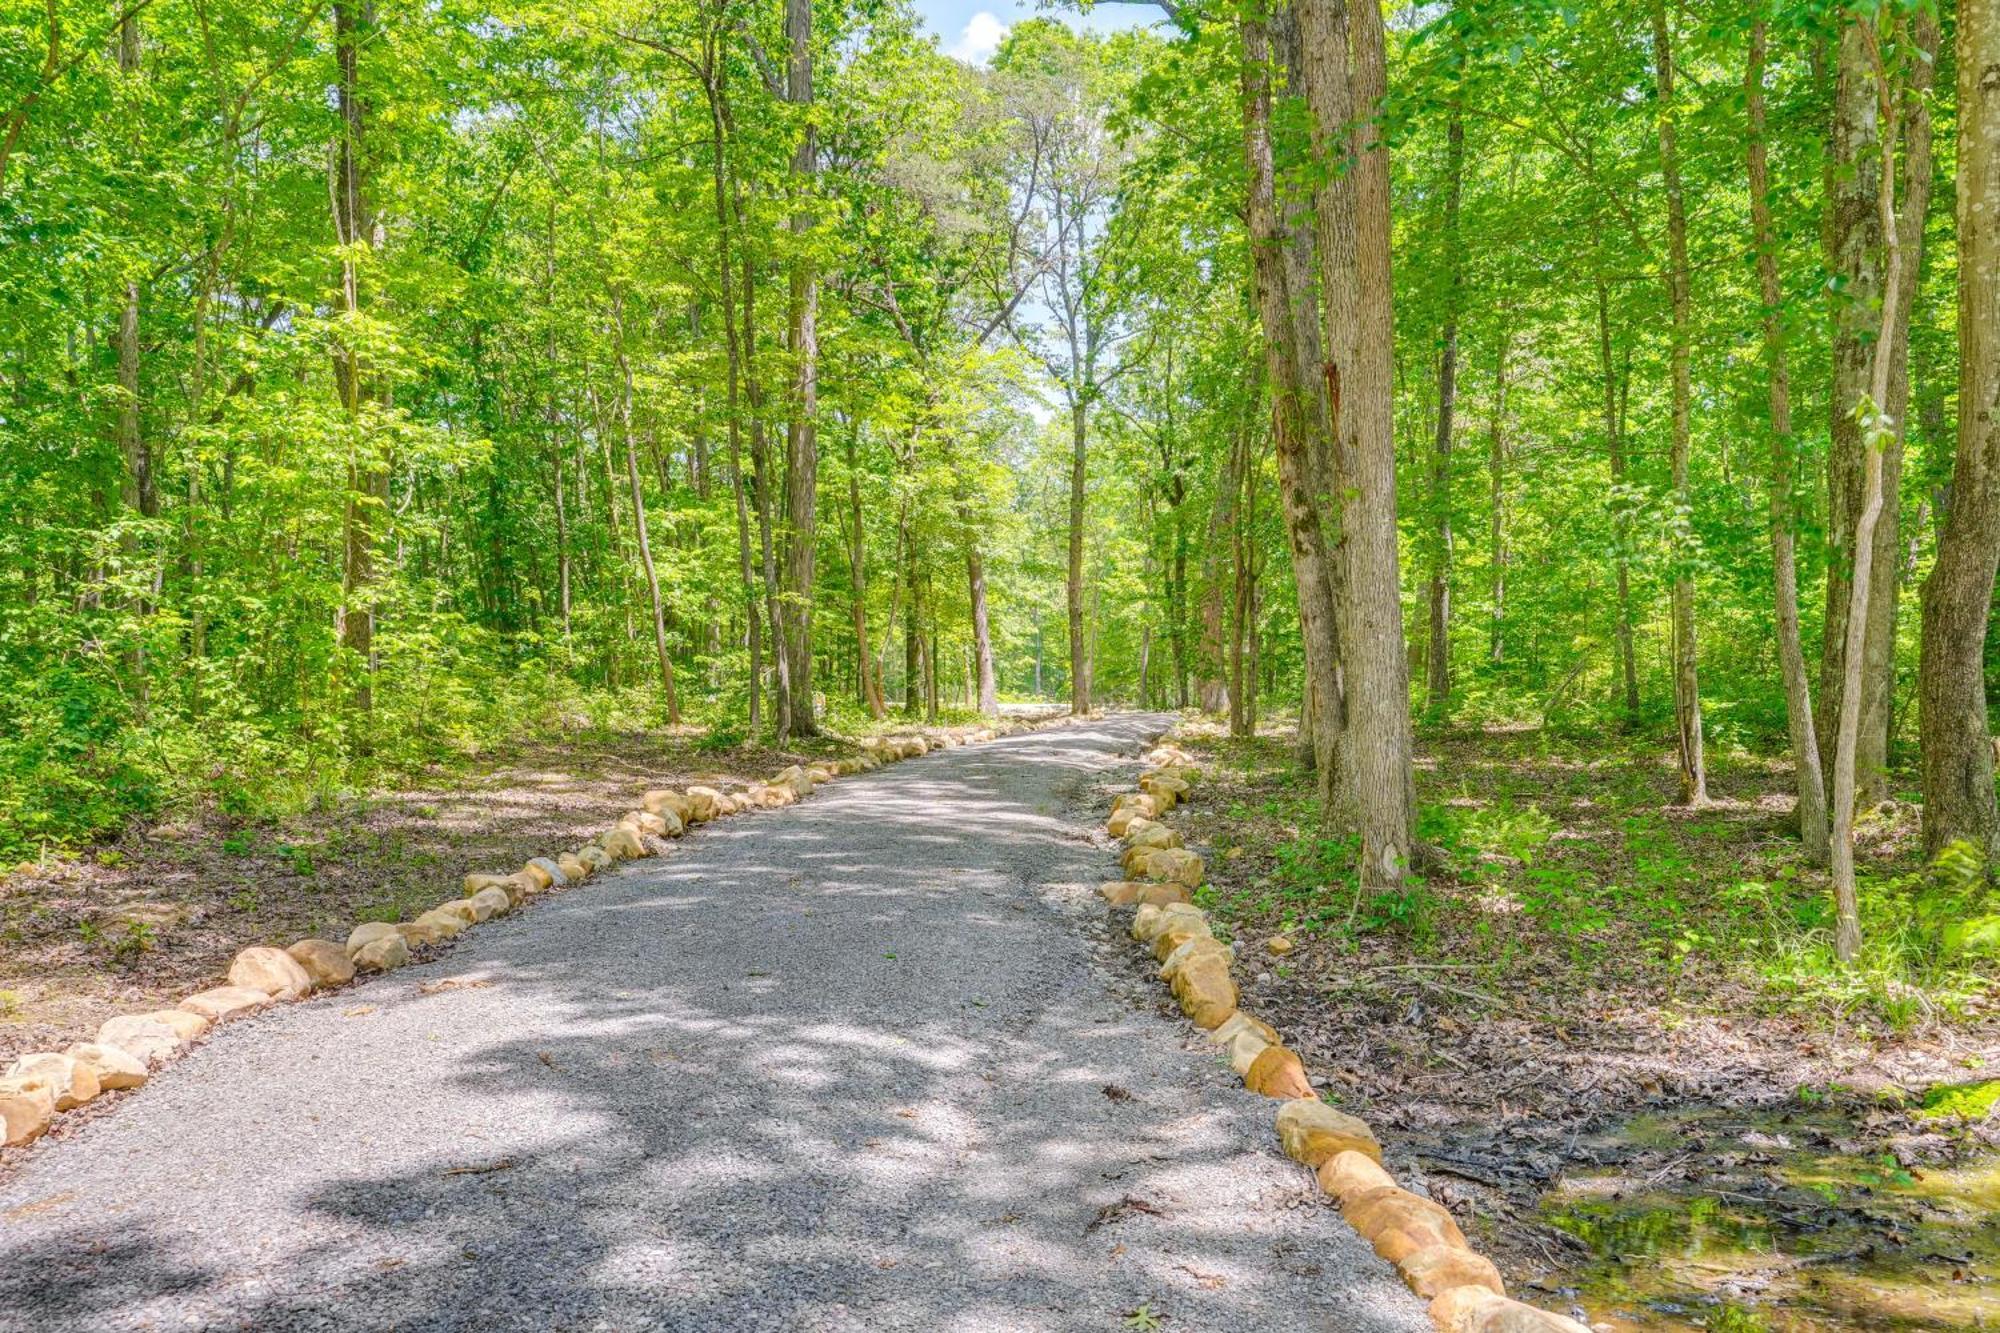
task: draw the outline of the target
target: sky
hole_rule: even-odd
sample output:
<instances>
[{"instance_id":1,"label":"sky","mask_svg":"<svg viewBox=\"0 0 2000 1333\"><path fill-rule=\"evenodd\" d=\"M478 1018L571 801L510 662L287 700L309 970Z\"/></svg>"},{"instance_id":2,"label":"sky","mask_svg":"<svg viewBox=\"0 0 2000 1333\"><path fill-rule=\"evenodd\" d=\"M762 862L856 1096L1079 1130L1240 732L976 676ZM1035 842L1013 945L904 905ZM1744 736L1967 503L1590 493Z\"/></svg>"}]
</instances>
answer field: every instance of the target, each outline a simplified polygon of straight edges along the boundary
<instances>
[{"instance_id":1,"label":"sky","mask_svg":"<svg viewBox=\"0 0 2000 1333\"><path fill-rule=\"evenodd\" d=\"M946 52L969 63L985 63L1013 23L1042 13L1059 18L1073 27L1107 32L1163 21L1161 10L1149 4L1102 4L1081 15L1073 7L1043 10L1030 0L916 0L916 10Z\"/></svg>"}]
</instances>

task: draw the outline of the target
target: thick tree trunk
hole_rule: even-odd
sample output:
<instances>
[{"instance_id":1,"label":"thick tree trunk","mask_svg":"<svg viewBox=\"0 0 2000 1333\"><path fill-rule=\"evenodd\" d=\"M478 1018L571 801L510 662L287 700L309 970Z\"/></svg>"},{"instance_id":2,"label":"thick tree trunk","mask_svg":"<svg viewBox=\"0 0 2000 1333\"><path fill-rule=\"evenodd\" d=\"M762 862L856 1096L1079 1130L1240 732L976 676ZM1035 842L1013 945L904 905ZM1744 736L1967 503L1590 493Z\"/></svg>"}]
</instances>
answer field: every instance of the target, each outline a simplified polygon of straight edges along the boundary
<instances>
[{"instance_id":1,"label":"thick tree trunk","mask_svg":"<svg viewBox=\"0 0 2000 1333\"><path fill-rule=\"evenodd\" d=\"M1448 268L1445 316L1440 336L1437 377L1438 413L1431 467L1432 544L1426 672L1428 702L1431 710L1442 713L1448 706L1451 686L1450 651L1451 590L1453 551L1451 472L1459 328L1458 323L1463 281L1459 226L1464 157L1464 129L1460 107L1454 99L1447 128L1445 179L1441 245Z\"/></svg>"},{"instance_id":2,"label":"thick tree trunk","mask_svg":"<svg viewBox=\"0 0 2000 1333\"><path fill-rule=\"evenodd\" d=\"M1864 707L1865 644L1874 594L1876 527L1885 508L1884 457L1898 427L1881 409L1889 397L1897 353L1895 332L1902 317L1902 232L1897 214L1895 185L1901 85L1880 60L1881 47L1872 16L1854 20L1852 27L1865 23L1872 78L1879 111L1880 187L1876 195L1879 229L1883 239L1881 303L1865 398L1849 409L1862 429L1862 501L1853 532L1853 562L1843 658L1843 685L1831 785L1830 858L1836 905L1836 955L1845 962L1855 959L1861 943L1853 848L1853 822L1857 798L1860 720ZM1893 579L1893 564L1882 571Z\"/></svg>"},{"instance_id":3,"label":"thick tree trunk","mask_svg":"<svg viewBox=\"0 0 2000 1333\"><path fill-rule=\"evenodd\" d=\"M1343 786L1338 636L1333 552L1322 521L1317 459L1324 451L1325 415L1319 389L1320 364L1309 232L1295 231L1279 216L1270 132L1270 27L1256 3L1246 7L1241 23L1244 54L1242 93L1248 188L1247 208L1256 296L1264 343L1281 509L1292 560L1306 670L1300 717L1300 757L1317 770L1324 819L1333 820ZM1284 32L1290 55L1299 54L1296 28Z\"/></svg>"},{"instance_id":4,"label":"thick tree trunk","mask_svg":"<svg viewBox=\"0 0 2000 1333\"><path fill-rule=\"evenodd\" d=\"M768 636L771 644L774 675L773 723L776 739L782 744L793 735L794 705L792 666L783 626L781 581L776 552L773 464L764 414L762 385L756 367L755 266L746 253L742 260L743 344L743 371L750 417L749 428L753 489Z\"/></svg>"},{"instance_id":5,"label":"thick tree trunk","mask_svg":"<svg viewBox=\"0 0 2000 1333\"><path fill-rule=\"evenodd\" d=\"M1342 743L1351 764L1354 799L1361 836L1360 884L1364 891L1399 892L1412 865L1414 804L1407 665L1400 593L1393 432L1393 319L1391 278L1389 156L1376 112L1386 91L1386 58L1379 0L1303 0L1297 7L1305 49L1306 94L1314 116L1316 149L1323 161L1346 169L1323 172L1316 197L1326 319L1325 368L1345 564L1340 620L1347 678L1347 728Z\"/></svg>"},{"instance_id":6,"label":"thick tree trunk","mask_svg":"<svg viewBox=\"0 0 2000 1333\"><path fill-rule=\"evenodd\" d=\"M1073 715L1087 715L1091 707L1091 686L1086 654L1083 597L1084 535L1086 487L1087 406L1080 393L1072 401L1072 453L1069 498L1068 560L1066 592L1071 672L1071 710Z\"/></svg>"},{"instance_id":7,"label":"thick tree trunk","mask_svg":"<svg viewBox=\"0 0 2000 1333\"><path fill-rule=\"evenodd\" d=\"M1667 9L1656 3L1652 15L1655 74L1659 106L1659 151L1667 205L1668 261L1665 276L1671 305L1672 335L1670 362L1672 417L1670 472L1674 502L1685 511L1692 504L1689 477L1691 390L1690 366L1692 331L1686 212L1678 159L1674 59ZM1697 671L1695 589L1688 563L1692 552L1679 552L1673 580L1671 614L1675 715L1681 804L1698 806L1707 802L1705 764Z\"/></svg>"},{"instance_id":8,"label":"thick tree trunk","mask_svg":"<svg viewBox=\"0 0 2000 1333\"><path fill-rule=\"evenodd\" d=\"M1801 635L1792 492L1797 467L1792 433L1789 374L1783 316L1783 293L1775 258L1777 245L1769 203L1764 94L1766 23L1761 17L1751 24L1745 83L1748 128L1747 167L1753 237L1761 293L1771 422L1770 537L1773 555L1775 615L1781 673L1786 699L1788 728L1795 761L1796 808L1804 850L1811 863L1825 865L1829 858L1828 809Z\"/></svg>"},{"instance_id":9,"label":"thick tree trunk","mask_svg":"<svg viewBox=\"0 0 2000 1333\"><path fill-rule=\"evenodd\" d=\"M788 338L793 360L793 382L787 428L785 583L788 599L782 608L787 637L783 662L789 675L790 733L805 736L819 734L812 699L812 632L817 486L818 281L808 242L813 216L803 205L815 187L818 170L816 129L813 118L812 0L786 0L786 26L791 50L787 76L787 101L805 109L805 122L793 164L793 186L799 197L789 222L796 252L792 260Z\"/></svg>"},{"instance_id":10,"label":"thick tree trunk","mask_svg":"<svg viewBox=\"0 0 2000 1333\"><path fill-rule=\"evenodd\" d=\"M1883 178L1878 144L1884 134L1904 139L1898 240L1903 257L1889 344L1888 396L1876 404L1894 426L1882 457L1884 495L1871 562L1878 584L1864 641L1857 757L1858 806L1873 806L1887 795L1888 744L1892 721L1895 627L1898 610L1899 519L1904 420L1908 402L1908 330L1922 258L1922 231L1933 175L1928 98L1939 34L1935 19L1919 14L1906 33L1921 56L1910 61L1906 79L1913 94L1892 108L1885 127L1878 104L1870 34L1859 23L1846 23L1839 43L1826 171L1825 246L1829 268L1842 280L1834 298L1828 463L1828 575L1817 718L1823 770L1830 771L1845 682L1846 617L1854 601L1849 576L1855 561L1854 532L1865 501L1865 444L1851 409L1870 388L1883 287L1884 232L1878 202L1882 190L1897 192L1896 171Z\"/></svg>"},{"instance_id":11,"label":"thick tree trunk","mask_svg":"<svg viewBox=\"0 0 2000 1333\"><path fill-rule=\"evenodd\" d=\"M1961 840L1990 862L2000 851L2000 812L1996 812L1993 756L1984 679L1984 650L2000 553L2000 0L1959 0L1956 39L1958 146L1957 194L1959 379L1957 448L1948 507L1933 569L1923 590L1923 627L1919 682L1925 845L1933 853Z\"/></svg>"}]
</instances>

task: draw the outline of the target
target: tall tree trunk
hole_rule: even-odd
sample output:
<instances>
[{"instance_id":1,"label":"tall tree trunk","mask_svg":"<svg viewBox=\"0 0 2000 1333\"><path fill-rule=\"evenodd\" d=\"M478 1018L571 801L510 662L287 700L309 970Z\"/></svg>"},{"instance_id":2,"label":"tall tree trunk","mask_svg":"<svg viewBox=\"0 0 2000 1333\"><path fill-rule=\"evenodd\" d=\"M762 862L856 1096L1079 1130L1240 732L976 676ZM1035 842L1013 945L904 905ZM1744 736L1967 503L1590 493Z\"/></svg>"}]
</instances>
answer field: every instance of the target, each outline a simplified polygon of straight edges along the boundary
<instances>
[{"instance_id":1,"label":"tall tree trunk","mask_svg":"<svg viewBox=\"0 0 2000 1333\"><path fill-rule=\"evenodd\" d=\"M1091 706L1091 688L1085 645L1083 594L1084 536L1087 452L1087 405L1080 387L1073 395L1071 406L1072 430L1072 452L1068 510L1068 559L1066 588L1071 676L1071 713L1079 716L1088 714Z\"/></svg>"},{"instance_id":2,"label":"tall tree trunk","mask_svg":"<svg viewBox=\"0 0 2000 1333\"><path fill-rule=\"evenodd\" d=\"M1672 317L1672 336L1670 362L1672 415L1670 471L1674 501L1685 512L1691 504L1689 473L1691 393L1690 367L1692 330L1686 211L1678 159L1674 56L1666 6L1656 3L1652 15L1655 74L1659 108L1659 151L1667 207L1668 259L1666 277ZM1695 591L1690 564L1692 552L1678 551L1673 581L1671 614L1675 713L1681 804L1698 806L1707 802L1705 764L1697 671Z\"/></svg>"},{"instance_id":3,"label":"tall tree trunk","mask_svg":"<svg viewBox=\"0 0 2000 1333\"><path fill-rule=\"evenodd\" d=\"M725 335L727 435L737 535L739 579L744 605L744 630L748 655L748 722L753 735L761 730L762 696L761 646L744 469L741 406L744 356L734 287L736 263L733 233L736 216L731 195L727 124L722 105L713 32L704 37L703 81L710 111L713 192L717 222L717 269Z\"/></svg>"},{"instance_id":4,"label":"tall tree trunk","mask_svg":"<svg viewBox=\"0 0 2000 1333\"><path fill-rule=\"evenodd\" d=\"M1616 621L1614 629L1620 668L1624 719L1628 727L1637 725L1640 707L1638 691L1630 589L1630 518L1622 497L1628 471L1624 437L1623 388L1629 377L1629 361L1624 377L1614 371L1608 283L1600 271L1595 280L1598 327L1598 354L1610 475L1616 497L1614 575L1616 591Z\"/></svg>"},{"instance_id":5,"label":"tall tree trunk","mask_svg":"<svg viewBox=\"0 0 2000 1333\"><path fill-rule=\"evenodd\" d=\"M1464 157L1464 128L1459 100L1453 98L1447 127L1445 181L1441 243L1447 267L1446 306L1440 338L1437 377L1438 415L1433 447L1430 503L1433 528L1426 666L1429 708L1440 713L1447 708L1451 689L1450 634L1453 545L1451 474L1460 307L1463 279L1459 226Z\"/></svg>"},{"instance_id":6,"label":"tall tree trunk","mask_svg":"<svg viewBox=\"0 0 2000 1333\"><path fill-rule=\"evenodd\" d=\"M857 658L857 671L863 703L873 718L880 719L887 713L879 672L870 641L867 618L867 588L866 533L857 459L857 439L860 427L856 422L847 433L845 461L847 466L848 496L852 527L849 544L850 579L852 587L852 616Z\"/></svg>"},{"instance_id":7,"label":"tall tree trunk","mask_svg":"<svg viewBox=\"0 0 2000 1333\"><path fill-rule=\"evenodd\" d=\"M1885 506L1884 455L1897 427L1881 408L1889 398L1903 285L1901 281L1902 233L1897 218L1895 177L1901 91L1882 56L1881 39L1872 16L1854 20L1854 28L1864 24L1879 114L1880 187L1877 193L1878 222L1884 245L1882 260L1882 297L1877 335L1871 355L1867 397L1851 409L1862 429L1862 504L1855 523L1850 595L1843 660L1843 690L1839 712L1831 795L1831 866L1836 905L1836 955L1845 962L1857 956L1861 944L1853 849L1853 824L1857 795L1858 746L1866 664L1865 649L1874 579L1875 531Z\"/></svg>"},{"instance_id":8,"label":"tall tree trunk","mask_svg":"<svg viewBox=\"0 0 2000 1333\"><path fill-rule=\"evenodd\" d=\"M625 348L625 324L622 292L613 294L614 326L613 350L620 391L619 412L637 546L650 600L652 630L669 725L679 725L680 713L658 576L652 555L633 424L633 379Z\"/></svg>"},{"instance_id":9,"label":"tall tree trunk","mask_svg":"<svg viewBox=\"0 0 2000 1333\"><path fill-rule=\"evenodd\" d=\"M997 717L999 710L986 590L985 572L977 540L968 534L966 557L969 596L977 677L977 707L980 714Z\"/></svg>"},{"instance_id":10,"label":"tall tree trunk","mask_svg":"<svg viewBox=\"0 0 2000 1333\"><path fill-rule=\"evenodd\" d=\"M1908 403L1908 329L1922 257L1922 227L1930 195L1933 169L1928 101L1940 31L1934 18L1919 12L1906 35L1921 55L1911 61L1906 80L1913 95L1890 107L1891 124L1882 124L1869 32L1856 22L1844 25L1839 43L1826 171L1825 247L1829 267L1839 279L1832 331L1833 380L1829 403L1831 437L1828 453L1828 569L1818 724L1823 769L1830 771L1845 682L1846 617L1853 603L1850 572L1856 560L1854 534L1865 499L1867 465L1861 427L1851 409L1871 388L1879 308L1887 299L1880 194L1897 192L1894 164L1885 180L1878 149L1882 137L1903 138L1898 241L1903 258L1889 336L1888 392L1875 403L1893 425L1883 453L1883 502L1870 563L1878 583L1863 644L1862 696L1857 748L1858 805L1871 807L1887 795L1888 743L1892 720L1903 423Z\"/></svg>"},{"instance_id":11,"label":"tall tree trunk","mask_svg":"<svg viewBox=\"0 0 2000 1333\"><path fill-rule=\"evenodd\" d=\"M773 463L764 413L762 385L756 368L755 265L746 251L742 258L743 346L743 371L750 417L749 430L754 502L761 562L767 626L772 652L774 675L774 731L780 744L791 737L794 706L791 666L781 615L782 591L775 544Z\"/></svg>"},{"instance_id":12,"label":"tall tree trunk","mask_svg":"<svg viewBox=\"0 0 2000 1333\"><path fill-rule=\"evenodd\" d=\"M1957 447L1947 511L1933 569L1923 588L1919 693L1924 839L1930 853L1962 839L1990 863L2000 851L2000 812L1996 812L1993 756L1984 679L1984 650L2000 553L2000 0L1958 0L1956 45L1958 145L1957 207L1959 378Z\"/></svg>"},{"instance_id":13,"label":"tall tree trunk","mask_svg":"<svg viewBox=\"0 0 2000 1333\"><path fill-rule=\"evenodd\" d=\"M348 492L344 523L343 603L340 622L343 647L360 663L361 675L349 698L353 708L363 716L372 711L376 656L374 646L375 516L387 503L387 472L374 457L374 443L362 439L361 406L370 393L355 344L344 339L336 371L350 434ZM354 248L375 245L376 220L368 197L366 142L367 103L359 88L360 51L376 21L370 0L335 0L333 8L338 75L336 94L341 126L335 183L337 238L349 252L342 265L343 312L350 322L358 320L362 306L358 266L351 254ZM357 743L366 748L365 733Z\"/></svg>"},{"instance_id":14,"label":"tall tree trunk","mask_svg":"<svg viewBox=\"0 0 2000 1333\"><path fill-rule=\"evenodd\" d=\"M1506 516L1506 436L1505 431L1508 361L1512 331L1504 322L1496 352L1493 407L1488 432L1489 526L1489 610L1488 661L1499 666L1504 660L1505 636L1505 610L1508 558Z\"/></svg>"},{"instance_id":15,"label":"tall tree trunk","mask_svg":"<svg viewBox=\"0 0 2000 1333\"><path fill-rule=\"evenodd\" d=\"M786 0L786 26L790 49L786 100L804 111L804 123L793 163L793 187L798 197L789 223L795 249L792 261L788 334L794 374L787 428L785 584L790 599L783 609L788 633L784 662L790 676L790 730L793 735L818 735L812 695L812 634L817 484L818 282L808 240L814 218L806 204L815 188L818 162L814 109L811 0Z\"/></svg>"},{"instance_id":16,"label":"tall tree trunk","mask_svg":"<svg viewBox=\"0 0 2000 1333\"><path fill-rule=\"evenodd\" d=\"M1412 865L1414 801L1408 682L1400 590L1393 433L1393 317L1391 280L1389 154L1376 113L1386 92L1386 56L1379 0L1302 0L1297 7L1305 48L1306 89L1320 159L1346 168L1321 173L1317 211L1326 313L1325 369L1346 570L1340 615L1347 680L1347 752L1361 837L1360 885L1364 891L1399 892Z\"/></svg>"},{"instance_id":17,"label":"tall tree trunk","mask_svg":"<svg viewBox=\"0 0 2000 1333\"><path fill-rule=\"evenodd\" d=\"M1791 747L1795 758L1795 782L1802 843L1809 861L1823 865L1829 860L1828 810L1801 634L1792 494L1796 472L1782 288L1777 267L1777 244L1769 202L1764 91L1767 23L1761 16L1752 22L1746 67L1747 169L1753 238L1762 302L1771 430L1770 535L1774 566L1775 620Z\"/></svg>"},{"instance_id":18,"label":"tall tree trunk","mask_svg":"<svg viewBox=\"0 0 2000 1333\"><path fill-rule=\"evenodd\" d=\"M1323 818L1334 819L1342 786L1340 682L1334 553L1322 520L1317 458L1326 450L1324 401L1319 392L1321 358L1318 345L1316 299L1311 283L1311 233L1293 230L1279 214L1271 139L1271 28L1259 1L1251 0L1240 19L1244 56L1241 80L1248 188L1247 207L1255 292L1263 340L1282 513L1291 554L1306 668L1300 720L1300 753L1317 770ZM1296 26L1284 32L1289 55L1299 55Z\"/></svg>"}]
</instances>

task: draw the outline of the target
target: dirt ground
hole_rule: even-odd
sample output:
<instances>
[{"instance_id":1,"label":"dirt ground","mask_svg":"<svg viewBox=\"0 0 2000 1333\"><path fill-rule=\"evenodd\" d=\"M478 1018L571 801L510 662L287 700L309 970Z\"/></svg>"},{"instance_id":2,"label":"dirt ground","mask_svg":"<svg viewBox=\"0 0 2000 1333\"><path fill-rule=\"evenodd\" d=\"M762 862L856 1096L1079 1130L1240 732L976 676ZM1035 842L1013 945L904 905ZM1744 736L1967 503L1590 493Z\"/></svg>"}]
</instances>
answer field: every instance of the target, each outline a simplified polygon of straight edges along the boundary
<instances>
[{"instance_id":1,"label":"dirt ground","mask_svg":"<svg viewBox=\"0 0 2000 1333\"><path fill-rule=\"evenodd\" d=\"M1854 1153L1891 1153L1906 1164L1949 1161L2000 1141L2000 1124L1948 1137L1898 1107L1928 1086L1990 1077L2000 1058L2000 1001L1977 987L1954 997L1954 1013L1917 999L1888 1022L1873 1003L1777 982L1759 958L1802 934L1788 924L1816 905L1825 883L1804 872L1782 817L1790 805L1784 768L1742 756L1717 758L1709 780L1718 800L1700 812L1672 806L1674 774L1664 755L1635 748L1603 759L1602 740L1569 748L1532 733L1454 733L1421 743L1418 799L1430 833L1455 838L1415 902L1362 902L1325 868L1352 863L1352 848L1315 840L1309 784L1290 762L1290 733L1233 741L1201 722L1175 732L1209 770L1192 803L1169 817L1210 859L1205 905L1235 925L1244 949L1242 1007L1275 1023L1336 1101L1376 1125L1399 1172L1477 1222L1513 1282L1556 1283L1581 1243L1545 1222L1538 1203L1564 1171L1611 1164L1700 1175L1700 1145L1620 1143L1606 1132L1641 1115L1701 1108L1849 1107ZM1863 873L1915 867L1914 820L1892 808L1870 825ZM1263 945L1280 933L1295 947L1280 958Z\"/></svg>"},{"instance_id":2,"label":"dirt ground","mask_svg":"<svg viewBox=\"0 0 2000 1333\"><path fill-rule=\"evenodd\" d=\"M495 754L468 772L439 773L433 782L270 823L242 824L212 816L130 830L117 842L68 858L13 867L0 876L0 1064L27 1050L59 1048L87 1036L113 1014L169 1006L191 991L220 983L236 950L254 944L284 945L310 935L342 940L357 921L405 919L458 892L469 871L511 872L532 856L572 849L634 808L646 788L694 783L736 784L766 777L792 763L852 752L843 742L818 741L808 750L702 747L700 731L646 732L525 744Z\"/></svg>"}]
</instances>

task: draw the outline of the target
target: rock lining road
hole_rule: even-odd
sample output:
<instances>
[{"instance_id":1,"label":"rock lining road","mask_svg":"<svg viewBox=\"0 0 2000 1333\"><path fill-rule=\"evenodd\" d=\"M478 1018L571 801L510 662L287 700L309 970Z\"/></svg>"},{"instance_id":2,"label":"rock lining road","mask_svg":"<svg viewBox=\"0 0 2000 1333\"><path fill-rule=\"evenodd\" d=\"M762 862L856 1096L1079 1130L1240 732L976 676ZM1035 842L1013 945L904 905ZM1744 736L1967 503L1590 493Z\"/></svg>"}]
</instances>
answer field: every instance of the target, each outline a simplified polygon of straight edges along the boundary
<instances>
[{"instance_id":1,"label":"rock lining road","mask_svg":"<svg viewBox=\"0 0 2000 1333\"><path fill-rule=\"evenodd\" d=\"M1131 1003L1133 959L1078 929L1104 912L1091 890L1113 867L1096 827L1111 779L1130 779L1139 742L1167 720L1127 715L940 753L833 784L799 807L709 825L685 844L474 931L441 959L228 1026L113 1111L37 1148L0 1188L0 1329L332 1329L1011 1330L1120 1329L1142 1307L1171 1331L1283 1326L1353 1333L1417 1333L1430 1327L1420 1305L1274 1146L1271 1102L1249 1093L1187 1024Z\"/></svg>"}]
</instances>

